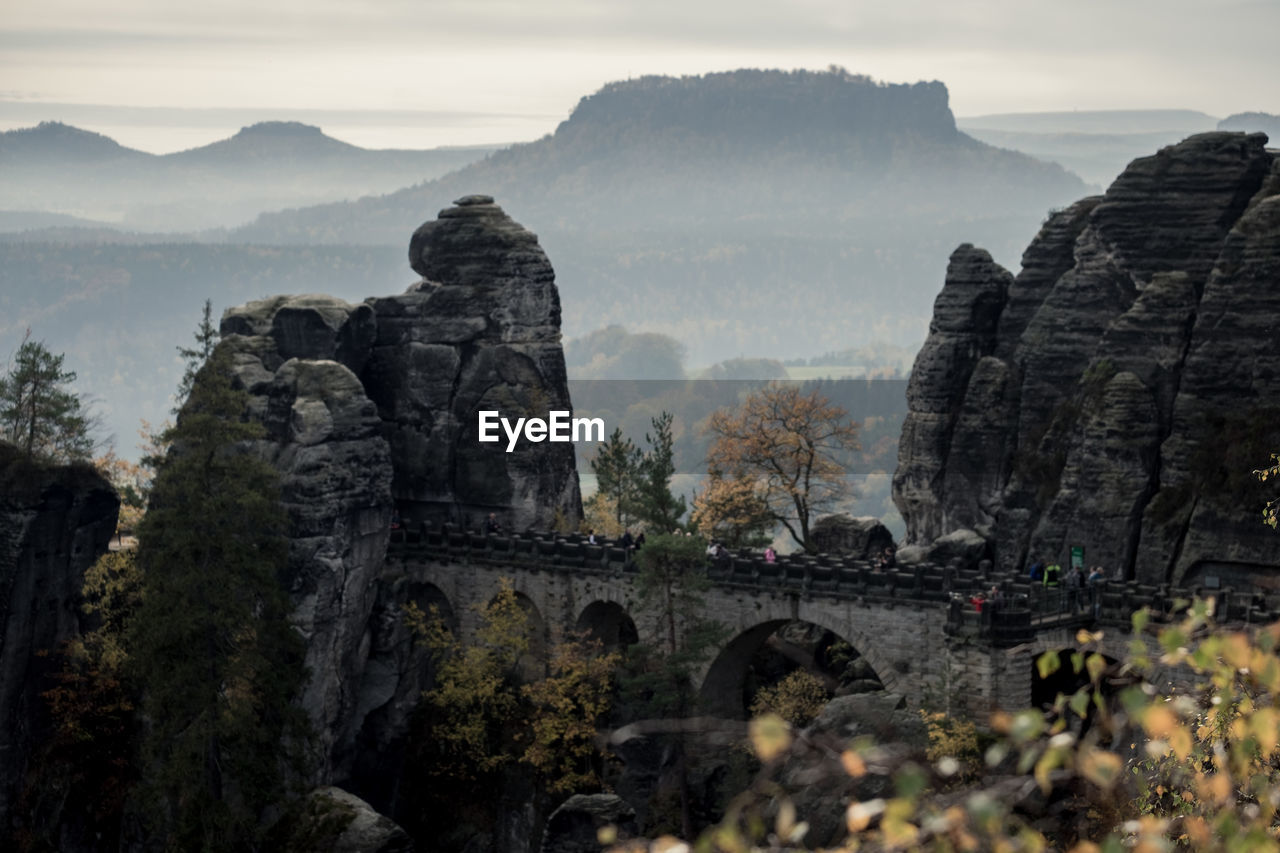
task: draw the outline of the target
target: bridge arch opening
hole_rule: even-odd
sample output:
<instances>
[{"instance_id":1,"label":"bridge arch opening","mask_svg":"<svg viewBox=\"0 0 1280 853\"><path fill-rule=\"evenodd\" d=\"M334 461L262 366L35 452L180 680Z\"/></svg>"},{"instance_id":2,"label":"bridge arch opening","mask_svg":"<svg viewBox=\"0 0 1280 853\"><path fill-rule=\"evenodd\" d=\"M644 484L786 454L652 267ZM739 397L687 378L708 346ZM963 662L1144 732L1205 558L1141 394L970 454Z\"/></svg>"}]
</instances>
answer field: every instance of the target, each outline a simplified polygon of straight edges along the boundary
<instances>
[{"instance_id":1,"label":"bridge arch opening","mask_svg":"<svg viewBox=\"0 0 1280 853\"><path fill-rule=\"evenodd\" d=\"M1060 659L1058 668L1042 677L1038 662L1042 654L1034 655L1031 662L1031 700L1033 708L1047 709L1053 706L1059 695L1069 697L1082 687L1091 683L1087 668L1082 666L1081 671L1076 672L1071 658L1080 651L1072 646L1054 650ZM1111 704L1119 690L1120 672L1120 662L1114 658L1103 654L1106 667L1100 680L1100 692L1105 703ZM1091 701L1081 722L1078 734L1082 734L1090 728L1098 708ZM1083 652L1084 658L1088 657L1093 652ZM1069 714L1068 719L1075 720L1074 715Z\"/></svg>"},{"instance_id":2,"label":"bridge arch opening","mask_svg":"<svg viewBox=\"0 0 1280 853\"><path fill-rule=\"evenodd\" d=\"M520 682L529 683L543 679L547 674L548 648L548 627L544 618L531 598L522 592L515 591L515 600L526 616L529 632L529 648L517 661L517 674ZM489 604L496 600L496 595Z\"/></svg>"},{"instance_id":3,"label":"bridge arch opening","mask_svg":"<svg viewBox=\"0 0 1280 853\"><path fill-rule=\"evenodd\" d=\"M883 690L883 682L870 663L854 645L838 633L822 625L798 620L768 620L741 632L730 640L713 660L699 691L701 705L710 715L739 719L746 718L760 691L777 683L797 670L807 671L821 682L829 696Z\"/></svg>"},{"instance_id":4,"label":"bridge arch opening","mask_svg":"<svg viewBox=\"0 0 1280 853\"><path fill-rule=\"evenodd\" d=\"M620 651L639 642L639 634L633 618L622 605L611 601L595 601L583 609L575 624L575 631L580 633L585 632L592 638L600 641L606 652Z\"/></svg>"}]
</instances>

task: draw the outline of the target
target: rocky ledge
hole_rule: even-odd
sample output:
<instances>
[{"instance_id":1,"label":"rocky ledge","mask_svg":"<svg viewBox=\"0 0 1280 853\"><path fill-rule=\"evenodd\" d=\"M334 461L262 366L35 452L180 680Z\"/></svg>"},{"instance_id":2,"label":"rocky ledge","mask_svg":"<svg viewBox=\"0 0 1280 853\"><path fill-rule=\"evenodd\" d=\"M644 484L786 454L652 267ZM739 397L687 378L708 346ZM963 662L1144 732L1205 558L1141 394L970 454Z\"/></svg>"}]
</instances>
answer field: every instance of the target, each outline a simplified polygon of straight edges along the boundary
<instances>
[{"instance_id":1,"label":"rocky ledge","mask_svg":"<svg viewBox=\"0 0 1280 853\"><path fill-rule=\"evenodd\" d=\"M1111 575L1154 583L1273 584L1280 561L1275 534L1260 523L1261 492L1251 473L1280 448L1280 334L1280 156L1262 134L1212 133L1197 135L1132 163L1105 193L1051 214L1025 253L1017 277L995 264L987 253L966 244L953 253L928 336L913 368L893 496L907 524L907 543L920 546L962 529L979 533L1000 568L1019 568L1034 554L1065 562L1070 546L1084 546L1087 564L1102 564Z\"/></svg>"},{"instance_id":2,"label":"rocky ledge","mask_svg":"<svg viewBox=\"0 0 1280 853\"><path fill-rule=\"evenodd\" d=\"M86 570L106 550L116 525L119 499L113 487L89 465L53 466L32 461L13 446L0 441L0 836L9 828L8 817L24 779L34 745L47 736L48 710L39 693L54 685L46 678L58 659L49 653L81 632L80 594Z\"/></svg>"}]
</instances>

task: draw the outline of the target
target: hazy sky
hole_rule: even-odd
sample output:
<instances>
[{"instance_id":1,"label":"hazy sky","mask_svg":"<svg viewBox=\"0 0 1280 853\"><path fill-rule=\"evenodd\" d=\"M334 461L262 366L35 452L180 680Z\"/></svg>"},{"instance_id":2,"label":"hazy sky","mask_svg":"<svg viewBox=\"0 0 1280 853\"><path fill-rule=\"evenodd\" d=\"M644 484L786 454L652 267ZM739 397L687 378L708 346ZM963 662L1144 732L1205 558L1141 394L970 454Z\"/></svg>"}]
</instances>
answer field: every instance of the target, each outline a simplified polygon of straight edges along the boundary
<instances>
[{"instance_id":1,"label":"hazy sky","mask_svg":"<svg viewBox=\"0 0 1280 853\"><path fill-rule=\"evenodd\" d=\"M647 74L690 74L744 67L824 68L832 63L894 83L936 78L947 83L956 115L1011 111L1183 107L1221 116L1246 109L1280 113L1280 0L673 0L215 0L191 4L164 0L0 0L0 127L27 126L42 118L69 120L150 150L173 150L225 136L253 117L310 118L343 139L378 148L527 140L553 130L580 98L612 80ZM126 105L150 110L88 112L68 105Z\"/></svg>"}]
</instances>

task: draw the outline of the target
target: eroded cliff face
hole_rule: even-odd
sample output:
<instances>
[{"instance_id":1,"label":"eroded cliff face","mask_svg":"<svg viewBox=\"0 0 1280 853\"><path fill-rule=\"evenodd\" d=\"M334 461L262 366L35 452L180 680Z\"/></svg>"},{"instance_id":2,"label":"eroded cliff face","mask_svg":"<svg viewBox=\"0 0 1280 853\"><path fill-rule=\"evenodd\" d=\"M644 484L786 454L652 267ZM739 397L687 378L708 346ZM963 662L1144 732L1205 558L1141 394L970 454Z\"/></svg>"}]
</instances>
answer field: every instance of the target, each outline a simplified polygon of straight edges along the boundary
<instances>
[{"instance_id":1,"label":"eroded cliff face","mask_svg":"<svg viewBox=\"0 0 1280 853\"><path fill-rule=\"evenodd\" d=\"M1251 474L1280 444L1280 154L1266 149L1263 134L1207 133L1133 162L1105 193L1052 214L1023 256L1021 272L1014 278L980 249L962 245L952 256L928 336L913 368L893 496L907 524L907 542L921 544L962 528L984 535L999 566L1016 569L1033 553L1064 560L1071 545L1084 545L1087 563L1148 582L1195 582L1205 574L1219 575L1226 582L1264 581L1280 564L1280 544L1261 523Z\"/></svg>"},{"instance_id":2,"label":"eroded cliff face","mask_svg":"<svg viewBox=\"0 0 1280 853\"><path fill-rule=\"evenodd\" d=\"M58 660L51 653L81 631L80 594L86 570L106 551L116 523L120 499L109 483L88 466L51 467L25 459L17 449L0 441L0 837L6 834L12 809L26 775L33 747L47 734L48 710L39 693L53 686L46 677Z\"/></svg>"},{"instance_id":3,"label":"eroded cliff face","mask_svg":"<svg viewBox=\"0 0 1280 853\"><path fill-rule=\"evenodd\" d=\"M534 237L485 196L468 196L413 234L410 264L423 278L401 295L371 298L358 305L318 295L275 297L228 310L222 319L222 347L232 352L238 382L252 394L251 414L268 429L258 451L281 471L284 501L291 523L290 574L295 623L306 639L310 678L302 700L317 733L317 781L349 783L369 768L386 767L424 685L421 654L413 651L398 609L414 591L383 567L393 512L407 525L447 522L478 524L492 511L505 527L549 529L558 513L573 523L581 516L581 504L572 444L522 442L509 454L505 443L479 444L476 411L490 408L512 417L571 409L559 332L560 306L551 266ZM378 788L374 781L356 782L359 788Z\"/></svg>"}]
</instances>

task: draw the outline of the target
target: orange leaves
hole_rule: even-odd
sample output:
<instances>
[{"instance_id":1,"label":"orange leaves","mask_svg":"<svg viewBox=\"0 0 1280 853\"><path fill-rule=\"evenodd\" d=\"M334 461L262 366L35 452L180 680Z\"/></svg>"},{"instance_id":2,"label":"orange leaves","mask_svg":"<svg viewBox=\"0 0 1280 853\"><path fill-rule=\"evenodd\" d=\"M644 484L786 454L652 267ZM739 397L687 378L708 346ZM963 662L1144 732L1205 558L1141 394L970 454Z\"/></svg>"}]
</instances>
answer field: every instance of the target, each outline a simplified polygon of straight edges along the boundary
<instances>
[{"instance_id":1,"label":"orange leaves","mask_svg":"<svg viewBox=\"0 0 1280 853\"><path fill-rule=\"evenodd\" d=\"M799 543L806 546L809 520L816 509L830 504L847 494L843 453L857 449L857 426L849 421L849 414L816 391L803 395L793 386L769 386L748 396L736 410L719 410L711 416L708 428L714 437L708 452L708 467L714 481L747 483L776 519L784 523Z\"/></svg>"}]
</instances>

